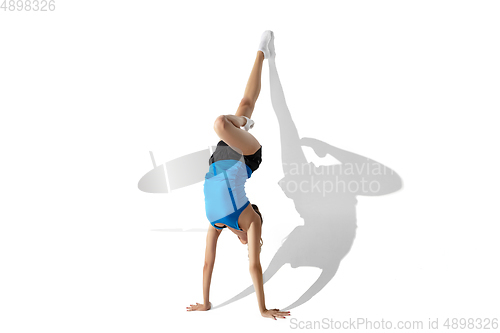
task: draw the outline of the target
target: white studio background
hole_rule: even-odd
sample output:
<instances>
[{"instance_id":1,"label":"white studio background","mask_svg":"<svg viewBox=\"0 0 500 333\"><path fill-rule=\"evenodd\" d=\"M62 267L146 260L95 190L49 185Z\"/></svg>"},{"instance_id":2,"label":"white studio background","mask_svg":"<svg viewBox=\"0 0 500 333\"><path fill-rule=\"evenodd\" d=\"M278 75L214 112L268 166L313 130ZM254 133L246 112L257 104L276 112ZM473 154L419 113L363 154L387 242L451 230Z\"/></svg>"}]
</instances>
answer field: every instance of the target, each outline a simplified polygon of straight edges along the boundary
<instances>
[{"instance_id":1,"label":"white studio background","mask_svg":"<svg viewBox=\"0 0 500 333\"><path fill-rule=\"evenodd\" d=\"M249 2L211 1L57 1L54 12L0 12L0 137L2 141L0 263L0 332L166 332L214 328L222 332L293 329L290 321L367 319L374 321L422 320L427 326L428 319L499 317L499 277L498 148L500 4L494 1L253 1ZM301 137L313 137L380 162L396 171L404 181L402 190L380 197L358 197L357 214L358 233L353 246L330 283L307 303L291 310L292 317L274 322L259 315L255 294L210 312L186 312L185 307L202 300L202 271L206 233L181 231L209 227L204 210L202 182L164 195L140 192L137 181L152 168L151 150L158 164L218 143L212 125L217 115L235 113L252 67L261 33L269 28L275 32L276 63L289 108ZM303 222L276 182L282 178L278 124L271 104L268 61L263 63L262 90L253 115L256 123L253 133L263 145L263 163L247 186L248 197L260 207L264 217L262 264L264 270L287 234ZM221 304L251 284L246 249L228 230L220 237L211 290L212 303ZM268 308L283 308L299 298L320 274L318 268L285 266L264 286ZM314 156L313 150L303 149L314 164L332 163ZM180 232L156 231L180 227Z\"/></svg>"}]
</instances>

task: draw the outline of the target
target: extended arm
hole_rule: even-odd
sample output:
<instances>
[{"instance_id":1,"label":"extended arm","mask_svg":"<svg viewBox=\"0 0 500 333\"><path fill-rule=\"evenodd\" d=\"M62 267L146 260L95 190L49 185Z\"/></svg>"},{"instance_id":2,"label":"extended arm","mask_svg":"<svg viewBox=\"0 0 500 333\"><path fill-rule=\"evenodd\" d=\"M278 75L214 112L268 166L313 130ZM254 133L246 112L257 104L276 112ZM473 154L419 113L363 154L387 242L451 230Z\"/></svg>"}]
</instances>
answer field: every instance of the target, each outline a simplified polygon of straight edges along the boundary
<instances>
[{"instance_id":1,"label":"extended arm","mask_svg":"<svg viewBox=\"0 0 500 333\"><path fill-rule=\"evenodd\" d=\"M205 257L203 269L203 297L204 303L202 304L196 303L196 305L191 304L191 306L187 307L188 311L205 311L211 309L211 304L209 300L209 294L212 274L215 262L217 241L221 231L217 229L210 225L207 233L206 244Z\"/></svg>"},{"instance_id":2,"label":"extended arm","mask_svg":"<svg viewBox=\"0 0 500 333\"><path fill-rule=\"evenodd\" d=\"M249 257L250 263L249 268L257 298L259 310L263 317L272 318L276 320L276 318L283 318L290 315L289 311L285 312L278 309L267 309L265 303L265 298L263 284L263 279L262 270L260 262L260 247L261 231L262 225L260 219L255 222L252 222L247 232L248 236Z\"/></svg>"},{"instance_id":3,"label":"extended arm","mask_svg":"<svg viewBox=\"0 0 500 333\"><path fill-rule=\"evenodd\" d=\"M212 226L210 226L207 235L206 243L205 258L203 270L203 294L204 304L208 306L209 304L209 294L212 274L215 262L217 241L221 231L216 229Z\"/></svg>"},{"instance_id":4,"label":"extended arm","mask_svg":"<svg viewBox=\"0 0 500 333\"><path fill-rule=\"evenodd\" d=\"M265 299L264 293L263 284L262 268L260 262L260 245L261 225L260 221L256 221L251 223L250 227L247 232L248 237L249 265L249 270L254 286L257 298L259 309L262 315L266 310Z\"/></svg>"}]
</instances>

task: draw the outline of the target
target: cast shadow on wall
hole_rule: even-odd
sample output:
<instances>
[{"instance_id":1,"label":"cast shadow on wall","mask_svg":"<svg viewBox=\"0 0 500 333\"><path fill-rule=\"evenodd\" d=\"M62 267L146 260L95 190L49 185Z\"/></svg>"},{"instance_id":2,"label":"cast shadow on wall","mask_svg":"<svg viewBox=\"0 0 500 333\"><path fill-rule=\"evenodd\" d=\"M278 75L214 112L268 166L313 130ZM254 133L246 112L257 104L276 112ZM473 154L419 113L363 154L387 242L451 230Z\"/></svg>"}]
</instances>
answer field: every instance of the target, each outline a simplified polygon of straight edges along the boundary
<instances>
[{"instance_id":1,"label":"cast shadow on wall","mask_svg":"<svg viewBox=\"0 0 500 333\"><path fill-rule=\"evenodd\" d=\"M402 189L402 180L398 174L380 163L368 158L333 146L325 142L311 138L299 138L297 129L286 104L284 93L279 78L274 58L269 58L271 97L273 107L279 123L282 163L284 176L278 183L287 197L293 200L296 210L304 221L304 225L298 226L287 236L284 242L273 257L268 267L263 274L264 285L284 264L290 264L292 268L303 267L316 267L322 270L317 280L293 303L279 310L290 310L305 303L322 290L335 275L343 258L349 253L356 235L356 207L358 195L371 196L385 195ZM207 162L211 154L209 148L157 166L152 155L154 168L139 181L139 189L146 192L163 193L203 181L207 168ZM341 163L328 166L317 166L307 162L301 146L310 146L320 158L330 154ZM250 295L255 291L252 284L230 299L220 304L213 306L212 311ZM181 231L178 229L162 229L162 231ZM193 229L187 231L206 231L206 229ZM164 169L168 175L168 188Z\"/></svg>"}]
</instances>

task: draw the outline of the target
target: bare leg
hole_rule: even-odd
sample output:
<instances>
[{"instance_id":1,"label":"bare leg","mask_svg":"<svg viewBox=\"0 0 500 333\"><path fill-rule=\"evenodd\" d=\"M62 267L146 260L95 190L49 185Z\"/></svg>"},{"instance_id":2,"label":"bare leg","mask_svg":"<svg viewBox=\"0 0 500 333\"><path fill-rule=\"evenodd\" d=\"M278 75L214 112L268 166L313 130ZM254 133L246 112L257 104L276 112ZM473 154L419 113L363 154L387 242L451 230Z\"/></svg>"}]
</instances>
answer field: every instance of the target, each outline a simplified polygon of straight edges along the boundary
<instances>
[{"instance_id":1,"label":"bare leg","mask_svg":"<svg viewBox=\"0 0 500 333\"><path fill-rule=\"evenodd\" d=\"M258 51L252 70L245 89L244 96L241 101L239 106L235 114L237 116L245 116L251 118L254 108L256 102L260 93L261 87L261 75L264 58L262 51Z\"/></svg>"},{"instance_id":2,"label":"bare leg","mask_svg":"<svg viewBox=\"0 0 500 333\"><path fill-rule=\"evenodd\" d=\"M235 115L222 115L217 118L214 123L214 129L219 137L231 147L240 149L242 154L246 155L250 155L254 153L259 149L261 145L253 135L239 127L244 125L247 121L242 116L250 118L253 112L255 104L259 95L261 87L261 78L262 66L264 58L262 51L258 51L252 70L245 89L244 95L237 110Z\"/></svg>"}]
</instances>

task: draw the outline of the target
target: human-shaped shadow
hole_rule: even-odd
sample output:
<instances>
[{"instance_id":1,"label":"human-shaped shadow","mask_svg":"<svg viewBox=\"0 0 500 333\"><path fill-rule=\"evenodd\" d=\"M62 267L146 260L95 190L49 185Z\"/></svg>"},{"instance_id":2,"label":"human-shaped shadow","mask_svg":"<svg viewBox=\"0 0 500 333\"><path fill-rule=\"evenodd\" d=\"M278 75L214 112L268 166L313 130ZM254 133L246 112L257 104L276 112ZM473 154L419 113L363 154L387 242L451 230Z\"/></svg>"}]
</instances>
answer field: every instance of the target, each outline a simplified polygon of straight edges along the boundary
<instances>
[{"instance_id":1,"label":"human-shaped shadow","mask_svg":"<svg viewBox=\"0 0 500 333\"><path fill-rule=\"evenodd\" d=\"M374 196L389 194L402 188L402 180L394 171L375 161L357 154L340 149L322 141L310 138L299 139L298 132L287 106L283 90L279 78L274 57L269 58L271 97L273 107L279 123L283 171L285 176L278 182L287 197L293 200L296 209L304 221L304 225L298 226L290 233L271 261L263 276L264 284L285 264L290 264L292 268L303 267L316 267L322 270L317 280L294 302L281 310L289 310L305 303L322 290L336 274L341 261L349 252L355 239L357 226L356 209L357 195ZM317 166L307 162L301 146L310 146L318 156L323 157L329 154L342 163L328 166ZM230 299L212 308L216 309L236 301L254 292L254 286L250 286Z\"/></svg>"}]
</instances>

